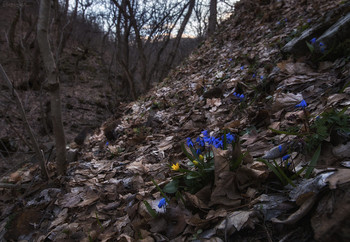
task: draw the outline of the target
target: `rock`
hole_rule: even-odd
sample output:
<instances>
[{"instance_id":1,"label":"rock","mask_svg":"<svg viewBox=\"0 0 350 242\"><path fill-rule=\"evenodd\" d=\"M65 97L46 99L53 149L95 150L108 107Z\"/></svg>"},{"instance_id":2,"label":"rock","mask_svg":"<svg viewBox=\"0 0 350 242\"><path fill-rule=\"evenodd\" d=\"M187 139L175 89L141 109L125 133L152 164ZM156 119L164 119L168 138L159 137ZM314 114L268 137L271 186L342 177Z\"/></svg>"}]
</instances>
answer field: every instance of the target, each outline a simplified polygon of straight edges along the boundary
<instances>
[{"instance_id":1,"label":"rock","mask_svg":"<svg viewBox=\"0 0 350 242\"><path fill-rule=\"evenodd\" d=\"M344 158L350 158L350 142L345 143L347 144L341 144L337 146L335 146L332 150L333 154L337 157Z\"/></svg>"},{"instance_id":2,"label":"rock","mask_svg":"<svg viewBox=\"0 0 350 242\"><path fill-rule=\"evenodd\" d=\"M71 162L77 161L78 155L78 150L76 149L68 149L67 152L67 156L66 158L68 163L73 163Z\"/></svg>"},{"instance_id":3,"label":"rock","mask_svg":"<svg viewBox=\"0 0 350 242\"><path fill-rule=\"evenodd\" d=\"M350 32L350 13L348 13L350 8L350 3L347 3L328 13L322 21L318 24L304 31L299 37L295 38L286 44L281 50L285 53L291 53L295 55L305 55L305 53L309 52L308 48L305 42L309 42L312 38L316 37L315 50L317 52L321 52L320 46L320 42L324 43L324 44L330 48L336 43L349 38ZM343 15L345 15L344 17L338 18Z\"/></svg>"},{"instance_id":4,"label":"rock","mask_svg":"<svg viewBox=\"0 0 350 242\"><path fill-rule=\"evenodd\" d=\"M330 25L328 24L321 23L311 28L306 30L298 37L293 39L286 44L281 50L285 53L291 53L295 55L303 55L309 51L307 46L305 42L309 42L314 36L317 36L325 31Z\"/></svg>"},{"instance_id":5,"label":"rock","mask_svg":"<svg viewBox=\"0 0 350 242\"><path fill-rule=\"evenodd\" d=\"M346 39L350 38L350 13L348 13L348 14L341 18L334 24L325 32L318 38L315 45L317 48L314 49L319 52L320 52L320 45L321 41L323 43L330 48L331 47L336 45L341 42L346 40Z\"/></svg>"}]
</instances>

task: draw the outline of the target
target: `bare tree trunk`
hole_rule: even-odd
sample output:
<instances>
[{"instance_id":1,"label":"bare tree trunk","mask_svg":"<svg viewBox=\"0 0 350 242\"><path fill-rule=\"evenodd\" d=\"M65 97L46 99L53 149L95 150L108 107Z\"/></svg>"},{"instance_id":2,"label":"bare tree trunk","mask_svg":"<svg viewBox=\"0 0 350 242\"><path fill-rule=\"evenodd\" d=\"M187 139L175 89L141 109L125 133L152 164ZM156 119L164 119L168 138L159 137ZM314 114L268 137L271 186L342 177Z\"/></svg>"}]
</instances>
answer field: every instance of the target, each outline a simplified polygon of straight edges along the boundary
<instances>
[{"instance_id":1,"label":"bare tree trunk","mask_svg":"<svg viewBox=\"0 0 350 242\"><path fill-rule=\"evenodd\" d=\"M50 11L51 0L41 0L40 2L39 17L37 31L37 38L40 50L47 74L47 78L48 80L46 88L50 94L50 99L52 115L53 130L55 139L57 155L57 170L60 175L65 175L67 167L66 154L66 144L65 135L63 127L61 113L60 90L60 85L58 75L58 71L54 59L50 46L48 38L48 31Z\"/></svg>"},{"instance_id":2,"label":"bare tree trunk","mask_svg":"<svg viewBox=\"0 0 350 242\"><path fill-rule=\"evenodd\" d=\"M160 77L160 80L162 80L170 69L175 59L177 50L178 50L179 45L182 38L183 33L188 22L192 13L195 4L195 0L190 0L188 4L188 9L183 21L177 34L174 45L164 66L162 73Z\"/></svg>"},{"instance_id":3,"label":"bare tree trunk","mask_svg":"<svg viewBox=\"0 0 350 242\"><path fill-rule=\"evenodd\" d=\"M217 0L210 0L210 13L209 17L208 32L208 36L212 35L215 32L217 23Z\"/></svg>"},{"instance_id":4,"label":"bare tree trunk","mask_svg":"<svg viewBox=\"0 0 350 242\"><path fill-rule=\"evenodd\" d=\"M26 117L24 109L20 99L16 91L13 86L13 85L7 76L1 64L0 65L0 73L4 80L6 81L10 91L13 95L15 98L16 103L20 112L25 127L28 132L32 145L32 146L39 161L41 168L41 174L43 178L43 179L47 180L49 177L46 168L45 159L41 151L40 150L38 143L30 126Z\"/></svg>"}]
</instances>

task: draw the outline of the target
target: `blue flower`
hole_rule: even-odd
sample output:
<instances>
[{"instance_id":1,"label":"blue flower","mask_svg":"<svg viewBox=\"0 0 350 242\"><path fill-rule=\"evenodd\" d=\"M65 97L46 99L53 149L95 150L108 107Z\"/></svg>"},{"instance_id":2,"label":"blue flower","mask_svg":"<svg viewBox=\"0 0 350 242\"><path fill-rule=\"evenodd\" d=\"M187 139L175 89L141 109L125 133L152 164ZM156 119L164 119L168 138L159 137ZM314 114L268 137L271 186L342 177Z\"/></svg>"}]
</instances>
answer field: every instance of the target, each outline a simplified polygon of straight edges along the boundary
<instances>
[{"instance_id":1,"label":"blue flower","mask_svg":"<svg viewBox=\"0 0 350 242\"><path fill-rule=\"evenodd\" d=\"M291 156L292 155L288 154L282 157L282 161L284 161L288 160Z\"/></svg>"},{"instance_id":2,"label":"blue flower","mask_svg":"<svg viewBox=\"0 0 350 242\"><path fill-rule=\"evenodd\" d=\"M237 96L237 93L235 92L232 94L235 96Z\"/></svg>"},{"instance_id":3,"label":"blue flower","mask_svg":"<svg viewBox=\"0 0 350 242\"><path fill-rule=\"evenodd\" d=\"M288 169L291 164L291 162L288 162L287 165Z\"/></svg>"},{"instance_id":4,"label":"blue flower","mask_svg":"<svg viewBox=\"0 0 350 242\"><path fill-rule=\"evenodd\" d=\"M196 152L197 155L200 155L202 153L201 149L197 149Z\"/></svg>"},{"instance_id":5,"label":"blue flower","mask_svg":"<svg viewBox=\"0 0 350 242\"><path fill-rule=\"evenodd\" d=\"M278 20L277 25L280 25L280 21L279 22Z\"/></svg>"},{"instance_id":6,"label":"blue flower","mask_svg":"<svg viewBox=\"0 0 350 242\"><path fill-rule=\"evenodd\" d=\"M262 74L260 77L261 81L264 77Z\"/></svg>"},{"instance_id":7,"label":"blue flower","mask_svg":"<svg viewBox=\"0 0 350 242\"><path fill-rule=\"evenodd\" d=\"M215 140L214 138L213 144L215 148L223 148L223 141L218 138L216 138Z\"/></svg>"},{"instance_id":8,"label":"blue flower","mask_svg":"<svg viewBox=\"0 0 350 242\"><path fill-rule=\"evenodd\" d=\"M256 76L256 74L253 74L252 77L255 78Z\"/></svg>"},{"instance_id":9,"label":"blue flower","mask_svg":"<svg viewBox=\"0 0 350 242\"><path fill-rule=\"evenodd\" d=\"M304 108L307 107L307 104L305 100L302 100L300 103L295 106L296 107L300 107Z\"/></svg>"},{"instance_id":10,"label":"blue flower","mask_svg":"<svg viewBox=\"0 0 350 242\"><path fill-rule=\"evenodd\" d=\"M229 61L230 63L232 60L232 58L230 58Z\"/></svg>"},{"instance_id":11,"label":"blue flower","mask_svg":"<svg viewBox=\"0 0 350 242\"><path fill-rule=\"evenodd\" d=\"M242 100L243 102L244 97L245 98L244 94L240 94L239 98L241 102Z\"/></svg>"},{"instance_id":12,"label":"blue flower","mask_svg":"<svg viewBox=\"0 0 350 242\"><path fill-rule=\"evenodd\" d=\"M205 143L203 139L199 137L196 139L196 143L200 146L204 147L205 145Z\"/></svg>"},{"instance_id":13,"label":"blue flower","mask_svg":"<svg viewBox=\"0 0 350 242\"><path fill-rule=\"evenodd\" d=\"M230 144L235 141L235 139L234 135L230 134L232 133L227 133L226 136L227 143Z\"/></svg>"},{"instance_id":14,"label":"blue flower","mask_svg":"<svg viewBox=\"0 0 350 242\"><path fill-rule=\"evenodd\" d=\"M319 43L319 44L321 52L323 53L325 50L325 46L324 48L325 44L322 42Z\"/></svg>"},{"instance_id":15,"label":"blue flower","mask_svg":"<svg viewBox=\"0 0 350 242\"><path fill-rule=\"evenodd\" d=\"M278 148L279 152L282 152L282 145L279 145Z\"/></svg>"},{"instance_id":16,"label":"blue flower","mask_svg":"<svg viewBox=\"0 0 350 242\"><path fill-rule=\"evenodd\" d=\"M286 18L283 20L286 22L289 20Z\"/></svg>"},{"instance_id":17,"label":"blue flower","mask_svg":"<svg viewBox=\"0 0 350 242\"><path fill-rule=\"evenodd\" d=\"M244 70L244 65L243 65L239 68L242 70Z\"/></svg>"},{"instance_id":18,"label":"blue flower","mask_svg":"<svg viewBox=\"0 0 350 242\"><path fill-rule=\"evenodd\" d=\"M215 139L214 137L204 137L204 141L207 143L209 144L207 145L212 145Z\"/></svg>"},{"instance_id":19,"label":"blue flower","mask_svg":"<svg viewBox=\"0 0 350 242\"><path fill-rule=\"evenodd\" d=\"M106 146L110 145L109 144L108 140L106 143Z\"/></svg>"},{"instance_id":20,"label":"blue flower","mask_svg":"<svg viewBox=\"0 0 350 242\"><path fill-rule=\"evenodd\" d=\"M194 145L191 139L191 138L188 137L186 140L186 143L188 147L192 146L193 148Z\"/></svg>"},{"instance_id":21,"label":"blue flower","mask_svg":"<svg viewBox=\"0 0 350 242\"><path fill-rule=\"evenodd\" d=\"M310 41L311 44L314 44L316 41L317 40L315 36L314 39L313 37Z\"/></svg>"},{"instance_id":22,"label":"blue flower","mask_svg":"<svg viewBox=\"0 0 350 242\"><path fill-rule=\"evenodd\" d=\"M307 19L307 23L310 23L311 21L311 19Z\"/></svg>"},{"instance_id":23,"label":"blue flower","mask_svg":"<svg viewBox=\"0 0 350 242\"><path fill-rule=\"evenodd\" d=\"M207 130L205 130L201 132L204 136L204 137L208 137L209 135Z\"/></svg>"},{"instance_id":24,"label":"blue flower","mask_svg":"<svg viewBox=\"0 0 350 242\"><path fill-rule=\"evenodd\" d=\"M166 205L166 200L167 199L163 198L159 201L158 206L160 208L161 208Z\"/></svg>"}]
</instances>

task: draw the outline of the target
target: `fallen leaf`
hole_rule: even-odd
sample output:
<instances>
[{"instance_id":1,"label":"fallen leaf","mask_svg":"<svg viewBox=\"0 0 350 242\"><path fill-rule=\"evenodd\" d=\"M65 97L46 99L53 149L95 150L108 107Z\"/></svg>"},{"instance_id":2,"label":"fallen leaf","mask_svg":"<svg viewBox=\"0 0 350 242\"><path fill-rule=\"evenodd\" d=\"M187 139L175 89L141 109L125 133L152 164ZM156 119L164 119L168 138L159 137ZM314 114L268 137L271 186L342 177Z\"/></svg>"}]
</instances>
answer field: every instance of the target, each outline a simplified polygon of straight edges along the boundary
<instances>
[{"instance_id":1,"label":"fallen leaf","mask_svg":"<svg viewBox=\"0 0 350 242\"><path fill-rule=\"evenodd\" d=\"M341 185L345 183L350 182L350 169L338 169L336 172L327 178L326 177L326 182L330 183L329 184L329 188L332 189L336 189L337 187L337 185Z\"/></svg>"}]
</instances>

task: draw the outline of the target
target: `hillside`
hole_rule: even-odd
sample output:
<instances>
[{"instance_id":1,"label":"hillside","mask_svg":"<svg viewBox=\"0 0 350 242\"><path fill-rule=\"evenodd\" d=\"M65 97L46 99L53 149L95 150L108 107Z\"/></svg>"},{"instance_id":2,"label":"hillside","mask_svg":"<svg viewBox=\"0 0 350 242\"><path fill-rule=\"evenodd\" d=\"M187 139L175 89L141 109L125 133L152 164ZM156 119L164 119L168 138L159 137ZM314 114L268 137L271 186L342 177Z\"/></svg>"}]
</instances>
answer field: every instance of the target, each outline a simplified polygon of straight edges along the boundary
<instances>
[{"instance_id":1,"label":"hillside","mask_svg":"<svg viewBox=\"0 0 350 242\"><path fill-rule=\"evenodd\" d=\"M237 241L348 241L350 237L349 149L350 145L349 105L350 95L350 39L349 26L350 1L299 1L294 0L274 1L240 0L231 17L220 26L216 34L207 40L162 82L138 100L123 107L123 113L110 118L80 147L73 142L69 144L69 153L78 155L77 159L69 164L67 177L56 177L54 163L47 164L52 180L46 185L40 179L38 165L29 164L3 178L0 199L1 213L0 240L13 241ZM176 194L169 191L172 180L182 179L180 175L187 170L196 171L199 159L214 162L212 183L204 184L205 179L190 178L193 182L176 188ZM201 140L208 142L201 152L209 151L203 159L190 150L191 140L197 148ZM210 138L227 136L220 145L219 138L209 146ZM241 162L233 170L229 159ZM222 150L230 140L234 145L232 149ZM160 203L165 194L168 204ZM315 168L308 176L309 167ZM189 162L191 156L198 158Z\"/></svg>"}]
</instances>

